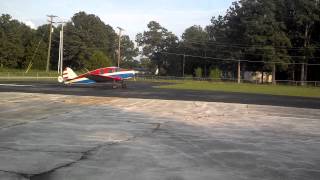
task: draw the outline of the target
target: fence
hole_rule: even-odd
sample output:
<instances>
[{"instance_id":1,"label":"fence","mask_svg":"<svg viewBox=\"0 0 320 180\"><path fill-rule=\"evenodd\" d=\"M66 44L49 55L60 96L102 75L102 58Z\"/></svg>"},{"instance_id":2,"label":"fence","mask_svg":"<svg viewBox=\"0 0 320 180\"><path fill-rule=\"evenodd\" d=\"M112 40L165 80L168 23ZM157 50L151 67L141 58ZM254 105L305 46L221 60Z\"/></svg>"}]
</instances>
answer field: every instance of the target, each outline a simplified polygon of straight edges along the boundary
<instances>
[{"instance_id":1,"label":"fence","mask_svg":"<svg viewBox=\"0 0 320 180\"><path fill-rule=\"evenodd\" d=\"M170 80L175 81L173 80L186 81L199 81L218 82L224 82L237 83L239 79L235 78L207 78L189 77L185 77L165 76L161 76L139 75L135 77L138 80ZM305 84L306 86L319 87L320 87L320 81L301 81L283 80L276 80L276 84L279 85L285 85L300 86L301 84ZM259 80L251 81L241 79L241 83L260 84ZM273 84L271 83L266 82L262 84Z\"/></svg>"},{"instance_id":2,"label":"fence","mask_svg":"<svg viewBox=\"0 0 320 180\"><path fill-rule=\"evenodd\" d=\"M58 74L55 72L45 73L47 72L34 72L30 73L14 72L0 72L0 80L26 80L39 81L48 80L53 81L57 80ZM233 78L209 78L187 77L165 76L140 75L137 75L136 78L138 80L169 80L190 81L198 81L219 82L224 82L237 83L239 79ZM306 81L300 82L302 81L282 80L276 80L276 84L281 85L287 85L300 86L302 83L308 86L316 87L320 87L320 81ZM258 80L254 81L250 81L242 79L241 78L241 83L261 84ZM270 83L263 83L266 84L272 84Z\"/></svg>"},{"instance_id":3,"label":"fence","mask_svg":"<svg viewBox=\"0 0 320 180\"><path fill-rule=\"evenodd\" d=\"M32 72L28 73L20 72L0 72L0 80L53 80L57 79L58 76L56 72L48 72L50 73L44 72Z\"/></svg>"}]
</instances>

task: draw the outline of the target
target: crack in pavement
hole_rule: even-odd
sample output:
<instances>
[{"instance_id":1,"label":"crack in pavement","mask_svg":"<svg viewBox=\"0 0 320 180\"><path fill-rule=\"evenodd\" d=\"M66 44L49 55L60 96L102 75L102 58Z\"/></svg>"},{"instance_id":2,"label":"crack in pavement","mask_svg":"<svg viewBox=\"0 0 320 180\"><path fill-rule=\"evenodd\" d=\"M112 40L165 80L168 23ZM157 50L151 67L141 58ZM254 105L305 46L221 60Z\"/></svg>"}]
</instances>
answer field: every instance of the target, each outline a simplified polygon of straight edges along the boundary
<instances>
[{"instance_id":1,"label":"crack in pavement","mask_svg":"<svg viewBox=\"0 0 320 180\"><path fill-rule=\"evenodd\" d=\"M64 168L69 167L83 160L85 160L94 152L104 147L118 144L124 142L129 142L139 137L137 136L132 136L132 137L121 141L109 142L101 144L82 152L62 151L54 151L24 150L15 149L15 148L0 147L0 149L6 150L19 151L41 152L54 153L66 153L81 154L81 155L78 159L68 163L63 164L47 171L42 172L37 174L29 174L11 171L0 170L2 172L18 175L19 176L29 180L40 180L47 179L50 175L51 174L57 170ZM160 129L163 123L150 123L142 122L128 121L126 122L137 124L143 124L154 125L157 127L152 128L151 133L154 133ZM141 135L139 136L141 137L145 136L150 133L145 133Z\"/></svg>"},{"instance_id":2,"label":"crack in pavement","mask_svg":"<svg viewBox=\"0 0 320 180\"><path fill-rule=\"evenodd\" d=\"M29 180L40 180L47 179L46 176L47 178L50 174L59 169L72 166L74 164L79 162L80 161L88 159L88 156L95 151L106 146L109 146L117 144L123 142L127 142L135 138L136 137L132 137L122 141L112 142L104 143L96 146L86 151L76 153L81 154L80 158L77 159L77 160L64 164L61 165L47 171L36 174L31 174L23 173L12 171L0 170L2 172L13 174L17 175ZM45 152L47 151L43 151L41 152ZM10 149L9 147L8 149ZM61 153L63 153L62 151ZM71 153L73 153L72 151Z\"/></svg>"},{"instance_id":3,"label":"crack in pavement","mask_svg":"<svg viewBox=\"0 0 320 180\"><path fill-rule=\"evenodd\" d=\"M7 147L0 147L0 151L5 150L13 151L22 152L37 152L52 153L59 153L74 154L79 154L83 152L73 151L49 151L38 149L19 149Z\"/></svg>"},{"instance_id":4,"label":"crack in pavement","mask_svg":"<svg viewBox=\"0 0 320 180\"><path fill-rule=\"evenodd\" d=\"M2 127L0 127L0 129L6 129L11 128L17 126L28 124L30 122L19 122L21 123L17 123L10 125Z\"/></svg>"},{"instance_id":5,"label":"crack in pavement","mask_svg":"<svg viewBox=\"0 0 320 180\"><path fill-rule=\"evenodd\" d=\"M72 166L74 164L78 163L80 161L88 159L88 156L95 151L105 146L108 146L116 144L117 143L106 143L97 146L93 148L83 152L81 152L81 154L80 158L72 162L64 164L65 165L58 166L48 171L43 172L38 174L34 174L30 176L29 175L29 180L40 180L47 179L47 177L49 177L51 173L55 172L56 170Z\"/></svg>"},{"instance_id":6,"label":"crack in pavement","mask_svg":"<svg viewBox=\"0 0 320 180\"><path fill-rule=\"evenodd\" d=\"M49 116L44 116L46 117L42 117L34 120L19 122L18 122L14 124L2 127L0 127L0 130L4 129L8 129L14 127L24 125L31 123L39 122L43 120L45 120L49 118Z\"/></svg>"},{"instance_id":7,"label":"crack in pavement","mask_svg":"<svg viewBox=\"0 0 320 180\"><path fill-rule=\"evenodd\" d=\"M8 173L9 174L13 174L21 177L27 179L29 179L29 175L27 174L22 173L13 171L0 170L0 172Z\"/></svg>"}]
</instances>

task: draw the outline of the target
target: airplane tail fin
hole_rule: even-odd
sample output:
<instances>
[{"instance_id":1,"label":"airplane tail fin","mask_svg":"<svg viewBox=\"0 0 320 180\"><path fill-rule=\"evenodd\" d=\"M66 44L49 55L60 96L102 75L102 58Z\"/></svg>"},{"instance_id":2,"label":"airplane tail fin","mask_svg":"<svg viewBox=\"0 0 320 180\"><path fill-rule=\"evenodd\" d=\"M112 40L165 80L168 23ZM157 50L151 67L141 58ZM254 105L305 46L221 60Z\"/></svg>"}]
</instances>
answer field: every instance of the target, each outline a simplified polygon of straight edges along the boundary
<instances>
[{"instance_id":1,"label":"airplane tail fin","mask_svg":"<svg viewBox=\"0 0 320 180\"><path fill-rule=\"evenodd\" d=\"M77 75L71 68L67 67L63 72L63 79L65 80L69 80L73 79L77 77Z\"/></svg>"}]
</instances>

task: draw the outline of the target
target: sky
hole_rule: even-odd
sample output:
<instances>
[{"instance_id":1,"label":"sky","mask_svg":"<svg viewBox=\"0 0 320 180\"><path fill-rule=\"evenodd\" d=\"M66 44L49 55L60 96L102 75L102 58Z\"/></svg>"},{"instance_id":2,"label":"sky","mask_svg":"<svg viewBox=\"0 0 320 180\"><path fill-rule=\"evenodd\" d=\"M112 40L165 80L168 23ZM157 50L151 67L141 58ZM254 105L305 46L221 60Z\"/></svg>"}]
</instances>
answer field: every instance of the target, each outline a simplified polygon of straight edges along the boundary
<instances>
[{"instance_id":1,"label":"sky","mask_svg":"<svg viewBox=\"0 0 320 180\"><path fill-rule=\"evenodd\" d=\"M46 15L51 14L59 16L64 20L69 20L77 12L82 11L99 16L105 23L110 25L114 28L119 26L126 30L124 33L130 36L130 38L134 40L137 33L142 32L147 29L147 23L153 20L158 22L164 27L171 31L180 37L185 29L193 25L200 25L204 27L209 24L211 17L219 15L219 14L224 15L226 11L234 0L76 0L20 0L0 0L0 14L10 14L13 18L23 22L33 28L46 23L47 19Z\"/></svg>"}]
</instances>

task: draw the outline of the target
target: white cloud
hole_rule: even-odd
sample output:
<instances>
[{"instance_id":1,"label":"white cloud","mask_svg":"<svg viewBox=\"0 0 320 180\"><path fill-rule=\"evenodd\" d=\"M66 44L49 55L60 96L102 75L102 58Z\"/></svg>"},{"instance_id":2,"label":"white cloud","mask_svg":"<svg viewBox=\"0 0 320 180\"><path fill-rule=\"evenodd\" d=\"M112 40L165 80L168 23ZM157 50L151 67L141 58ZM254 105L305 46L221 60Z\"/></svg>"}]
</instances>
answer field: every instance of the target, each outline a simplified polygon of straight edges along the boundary
<instances>
[{"instance_id":1,"label":"white cloud","mask_svg":"<svg viewBox=\"0 0 320 180\"><path fill-rule=\"evenodd\" d=\"M31 22L33 21L28 20L27 21L23 21L26 25L33 29L36 29L38 27L34 24L36 23Z\"/></svg>"}]
</instances>

